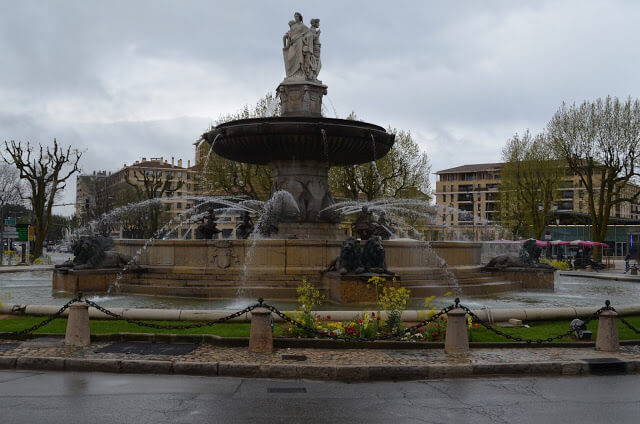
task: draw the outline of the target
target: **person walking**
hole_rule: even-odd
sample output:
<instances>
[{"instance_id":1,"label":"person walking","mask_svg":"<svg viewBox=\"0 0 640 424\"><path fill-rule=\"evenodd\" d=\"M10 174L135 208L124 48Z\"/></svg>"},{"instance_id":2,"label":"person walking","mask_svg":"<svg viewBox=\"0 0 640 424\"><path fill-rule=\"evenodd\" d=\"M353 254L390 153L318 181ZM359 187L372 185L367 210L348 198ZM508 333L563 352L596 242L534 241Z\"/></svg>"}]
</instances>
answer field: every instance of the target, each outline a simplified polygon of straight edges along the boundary
<instances>
[{"instance_id":1,"label":"person walking","mask_svg":"<svg viewBox=\"0 0 640 424\"><path fill-rule=\"evenodd\" d=\"M630 271L630 260L631 258L630 253L627 253L624 260L625 260L625 270L624 274L625 274Z\"/></svg>"}]
</instances>

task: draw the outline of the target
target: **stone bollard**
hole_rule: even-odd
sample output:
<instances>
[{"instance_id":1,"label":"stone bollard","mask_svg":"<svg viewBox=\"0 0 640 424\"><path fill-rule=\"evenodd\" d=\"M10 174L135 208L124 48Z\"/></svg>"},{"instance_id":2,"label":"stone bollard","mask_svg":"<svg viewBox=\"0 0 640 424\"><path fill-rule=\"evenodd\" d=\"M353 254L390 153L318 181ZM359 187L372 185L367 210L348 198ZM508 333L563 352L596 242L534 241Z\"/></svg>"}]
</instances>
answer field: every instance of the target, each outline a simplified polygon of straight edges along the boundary
<instances>
[{"instance_id":1,"label":"stone bollard","mask_svg":"<svg viewBox=\"0 0 640 424\"><path fill-rule=\"evenodd\" d=\"M619 349L619 340L617 322L617 312L610 310L605 310L599 315L598 330L595 349L607 352L617 352Z\"/></svg>"},{"instance_id":2,"label":"stone bollard","mask_svg":"<svg viewBox=\"0 0 640 424\"><path fill-rule=\"evenodd\" d=\"M468 332L466 316L466 312L459 307L448 312L447 316L448 316L447 328L445 342L445 353L454 355L467 353L469 349Z\"/></svg>"},{"instance_id":3,"label":"stone bollard","mask_svg":"<svg viewBox=\"0 0 640 424\"><path fill-rule=\"evenodd\" d=\"M273 340L271 324L271 311L265 308L257 308L251 311L251 324L249 346L249 352L256 353L271 353L273 350Z\"/></svg>"},{"instance_id":4,"label":"stone bollard","mask_svg":"<svg viewBox=\"0 0 640 424\"><path fill-rule=\"evenodd\" d=\"M74 302L69 307L69 312L65 338L65 345L72 346L86 346L90 344L90 336L89 317L88 310L89 306L83 302Z\"/></svg>"}]
</instances>

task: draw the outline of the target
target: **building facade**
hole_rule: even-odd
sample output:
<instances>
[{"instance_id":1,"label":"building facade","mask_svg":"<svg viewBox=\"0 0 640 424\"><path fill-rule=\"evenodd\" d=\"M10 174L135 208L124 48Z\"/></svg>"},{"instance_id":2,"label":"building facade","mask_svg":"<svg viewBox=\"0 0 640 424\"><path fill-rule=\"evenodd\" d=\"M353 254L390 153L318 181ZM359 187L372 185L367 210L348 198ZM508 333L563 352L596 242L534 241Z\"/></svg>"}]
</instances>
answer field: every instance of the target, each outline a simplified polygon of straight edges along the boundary
<instances>
[{"instance_id":1,"label":"building facade","mask_svg":"<svg viewBox=\"0 0 640 424\"><path fill-rule=\"evenodd\" d=\"M472 164L436 171L437 176L435 197L444 231L445 227L457 231L472 233L474 239L489 239L501 236L495 230L499 222L499 188L502 163L488 163L484 164ZM588 197L580 177L571 172L567 172L561 182L557 195L554 210L554 220L563 217L563 222L568 223L573 219L588 217ZM640 220L640 202L622 202L614 206L610 216L615 220ZM628 195L640 189L637 185L628 184L623 190L623 195Z\"/></svg>"}]
</instances>

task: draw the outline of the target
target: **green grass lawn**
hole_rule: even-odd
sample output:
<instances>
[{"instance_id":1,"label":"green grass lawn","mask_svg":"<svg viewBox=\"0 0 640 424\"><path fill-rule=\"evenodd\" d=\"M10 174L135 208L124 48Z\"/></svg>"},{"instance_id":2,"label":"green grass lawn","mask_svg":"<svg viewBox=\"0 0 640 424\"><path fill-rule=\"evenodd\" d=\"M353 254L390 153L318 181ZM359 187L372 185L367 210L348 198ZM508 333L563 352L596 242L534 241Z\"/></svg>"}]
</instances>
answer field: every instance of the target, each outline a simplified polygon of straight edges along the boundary
<instances>
[{"instance_id":1,"label":"green grass lawn","mask_svg":"<svg viewBox=\"0 0 640 424\"><path fill-rule=\"evenodd\" d=\"M225 337L249 337L250 329L250 323L232 323L218 324L208 327L204 327L185 330L161 329L149 328L127 323L123 321L105 320L90 320L90 330L92 334L121 333L153 333L186 334L210 334ZM0 320L0 332L9 332L18 331L32 326L44 320L42 317L22 317L9 319ZM66 330L67 318L60 318L46 325L34 333L45 333L64 334ZM193 324L193 322L181 321L144 321L149 323L178 325ZM282 334L282 329L280 325L276 324L274 328L274 335Z\"/></svg>"},{"instance_id":2,"label":"green grass lawn","mask_svg":"<svg viewBox=\"0 0 640 424\"><path fill-rule=\"evenodd\" d=\"M495 327L504 333L528 339L544 339L558 335L567 331L569 327L571 319L559 321L539 321L524 323L529 325L530 328L519 327L507 328ZM472 328L469 333L471 342L508 342L509 340L493 333L481 326ZM640 336L625 326L622 322L618 321L619 340L640 340ZM587 325L588 329L593 332L592 340L595 341L597 333L598 321L594 320ZM629 322L640 330L640 317L623 317ZM569 336L558 340L560 342L567 342L576 341L575 337Z\"/></svg>"},{"instance_id":3,"label":"green grass lawn","mask_svg":"<svg viewBox=\"0 0 640 424\"><path fill-rule=\"evenodd\" d=\"M233 323L217 324L212 326L185 330L168 330L143 327L121 321L107 320L90 320L91 334L120 333L158 333L181 334L210 334L225 337L249 337L250 329L250 323ZM496 327L505 333L515 336L532 339L545 339L567 331L571 320L553 321L554 322L544 321L528 322L529 328L520 327L506 328ZM7 332L18 331L32 326L45 320L41 317L20 317L0 320L0 332ZM483 327L471 327L469 339L472 342L508 342L508 340L491 332ZM62 318L54 321L39 329L36 333L44 333L65 334L67 320ZM619 336L621 340L639 340L640 336L618 321ZM150 323L178 325L183 324L189 324L193 322L173 321L144 321ZM593 321L588 324L588 329L593 332L592 341L596 339L598 322ZM631 324L640 329L640 317L625 317ZM283 334L283 327L276 323L274 330L274 336ZM567 342L576 340L570 336L559 340Z\"/></svg>"}]
</instances>

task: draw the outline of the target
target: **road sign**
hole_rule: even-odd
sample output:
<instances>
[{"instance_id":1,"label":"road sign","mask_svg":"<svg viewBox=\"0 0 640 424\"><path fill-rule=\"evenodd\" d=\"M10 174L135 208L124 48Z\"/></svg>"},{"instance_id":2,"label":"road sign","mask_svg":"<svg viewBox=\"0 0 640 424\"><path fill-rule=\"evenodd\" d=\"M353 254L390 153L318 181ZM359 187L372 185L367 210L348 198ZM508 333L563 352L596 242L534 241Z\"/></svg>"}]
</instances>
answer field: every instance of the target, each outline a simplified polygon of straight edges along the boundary
<instances>
[{"instance_id":1,"label":"road sign","mask_svg":"<svg viewBox=\"0 0 640 424\"><path fill-rule=\"evenodd\" d=\"M547 230L545 233L545 240L552 240L551 232Z\"/></svg>"},{"instance_id":2,"label":"road sign","mask_svg":"<svg viewBox=\"0 0 640 424\"><path fill-rule=\"evenodd\" d=\"M17 223L16 228L18 234L16 242L17 241L28 241L29 231L29 225L27 224L18 224Z\"/></svg>"},{"instance_id":3,"label":"road sign","mask_svg":"<svg viewBox=\"0 0 640 424\"><path fill-rule=\"evenodd\" d=\"M3 233L2 233L5 238L17 238L18 234L18 233L15 226L5 226Z\"/></svg>"},{"instance_id":4,"label":"road sign","mask_svg":"<svg viewBox=\"0 0 640 424\"><path fill-rule=\"evenodd\" d=\"M14 218L7 218L6 220L5 218L4 224L5 226L14 227L15 227L16 223L16 219Z\"/></svg>"},{"instance_id":5,"label":"road sign","mask_svg":"<svg viewBox=\"0 0 640 424\"><path fill-rule=\"evenodd\" d=\"M35 227L33 226L29 226L28 229L28 240L30 241L34 241L35 237Z\"/></svg>"}]
</instances>

